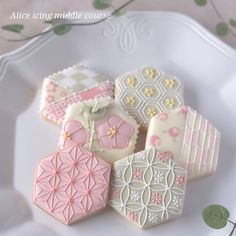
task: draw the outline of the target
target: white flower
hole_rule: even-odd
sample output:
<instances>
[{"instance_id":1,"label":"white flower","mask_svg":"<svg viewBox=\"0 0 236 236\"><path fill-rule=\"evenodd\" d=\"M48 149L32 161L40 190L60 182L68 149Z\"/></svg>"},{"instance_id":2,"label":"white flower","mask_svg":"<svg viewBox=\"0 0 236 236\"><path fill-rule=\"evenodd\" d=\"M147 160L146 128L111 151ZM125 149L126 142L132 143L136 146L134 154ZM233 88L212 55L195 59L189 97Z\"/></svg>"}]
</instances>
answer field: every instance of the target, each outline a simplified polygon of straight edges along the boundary
<instances>
[{"instance_id":1,"label":"white flower","mask_svg":"<svg viewBox=\"0 0 236 236\"><path fill-rule=\"evenodd\" d=\"M148 221L152 223L156 223L158 221L158 217L157 214L149 212L148 217Z\"/></svg>"},{"instance_id":2,"label":"white flower","mask_svg":"<svg viewBox=\"0 0 236 236\"><path fill-rule=\"evenodd\" d=\"M114 168L113 174L115 179L117 179L121 177L121 170L118 168Z\"/></svg>"},{"instance_id":3,"label":"white flower","mask_svg":"<svg viewBox=\"0 0 236 236\"><path fill-rule=\"evenodd\" d=\"M131 190L130 196L131 200L138 201L140 198L140 193L135 191Z\"/></svg>"},{"instance_id":4,"label":"white flower","mask_svg":"<svg viewBox=\"0 0 236 236\"><path fill-rule=\"evenodd\" d=\"M182 206L182 198L181 198L178 196L174 195L172 201L174 206L178 208Z\"/></svg>"},{"instance_id":5,"label":"white flower","mask_svg":"<svg viewBox=\"0 0 236 236\"><path fill-rule=\"evenodd\" d=\"M154 171L154 180L159 183L162 182L163 182L164 178L164 176L163 172L159 171Z\"/></svg>"},{"instance_id":6,"label":"white flower","mask_svg":"<svg viewBox=\"0 0 236 236\"><path fill-rule=\"evenodd\" d=\"M140 153L136 153L137 158L143 160L144 160L146 156L145 155L143 152L138 152Z\"/></svg>"}]
</instances>

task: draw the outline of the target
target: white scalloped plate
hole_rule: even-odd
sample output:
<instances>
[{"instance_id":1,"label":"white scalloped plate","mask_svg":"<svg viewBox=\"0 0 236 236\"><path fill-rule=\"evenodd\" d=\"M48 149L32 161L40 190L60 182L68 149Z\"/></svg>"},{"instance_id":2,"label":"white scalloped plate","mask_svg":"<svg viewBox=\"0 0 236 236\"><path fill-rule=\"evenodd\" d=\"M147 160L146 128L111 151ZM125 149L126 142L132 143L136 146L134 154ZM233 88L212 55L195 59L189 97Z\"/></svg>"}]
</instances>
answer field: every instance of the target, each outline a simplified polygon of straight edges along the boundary
<instances>
[{"instance_id":1,"label":"white scalloped plate","mask_svg":"<svg viewBox=\"0 0 236 236\"><path fill-rule=\"evenodd\" d=\"M235 186L236 174L236 148L235 144L236 136L236 128L235 124L236 116L236 52L228 46L223 43L197 23L188 17L173 13L134 12L122 17L113 19L95 26L73 28L72 32L62 37L50 35L36 39L20 49L0 57L0 127L1 136L0 149L0 232L9 235L51 235L65 236L92 235L164 235L186 236L213 235L228 235L232 226L217 231L209 228L203 223L201 216L202 209L209 204L219 203L224 205L230 209L232 219L236 221L236 190ZM72 64L82 60L89 66L114 78L124 72L148 64L158 65L167 71L176 75L185 82L185 101L210 119L213 123L222 133L222 140L218 172L211 176L188 184L184 213L177 220L143 231L138 229L109 208L87 220L71 226L65 226L34 205L31 201L34 171L36 160L55 150L59 132L59 128L41 119L37 112L39 105L39 92L43 77Z\"/></svg>"}]
</instances>

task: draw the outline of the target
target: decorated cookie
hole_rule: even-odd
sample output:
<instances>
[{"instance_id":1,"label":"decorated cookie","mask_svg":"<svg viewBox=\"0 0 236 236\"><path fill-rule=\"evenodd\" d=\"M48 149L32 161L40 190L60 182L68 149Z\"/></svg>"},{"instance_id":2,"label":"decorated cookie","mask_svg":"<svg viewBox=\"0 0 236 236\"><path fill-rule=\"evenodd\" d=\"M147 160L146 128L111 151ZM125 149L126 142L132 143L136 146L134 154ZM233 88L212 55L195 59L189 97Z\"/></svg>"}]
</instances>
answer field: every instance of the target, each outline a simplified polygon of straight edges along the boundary
<instances>
[{"instance_id":1,"label":"decorated cookie","mask_svg":"<svg viewBox=\"0 0 236 236\"><path fill-rule=\"evenodd\" d=\"M60 148L68 147L74 144L79 144L100 157L104 160L111 164L115 161L134 152L138 131L138 126L135 120L131 117L118 105L112 99L106 98L102 98L100 99L96 99L80 102L76 104L72 104L67 110L64 122L63 123L59 144Z\"/></svg>"},{"instance_id":2,"label":"decorated cookie","mask_svg":"<svg viewBox=\"0 0 236 236\"><path fill-rule=\"evenodd\" d=\"M114 165L111 177L111 191L109 205L115 210L127 219L141 228L147 228L151 226L156 225L175 218L182 214L186 183L186 170L175 163L168 154L158 151L152 147L145 150L131 155L115 162Z\"/></svg>"},{"instance_id":3,"label":"decorated cookie","mask_svg":"<svg viewBox=\"0 0 236 236\"><path fill-rule=\"evenodd\" d=\"M41 208L65 224L71 224L79 221L103 209L106 205L108 196L108 192L110 172L110 165L105 162L87 150L80 146L75 145L71 147L52 154L41 160L37 163L34 184L33 201Z\"/></svg>"},{"instance_id":4,"label":"decorated cookie","mask_svg":"<svg viewBox=\"0 0 236 236\"><path fill-rule=\"evenodd\" d=\"M209 174L216 170L218 158L220 141L220 134L216 128L207 120L201 115L189 107L182 107L173 111L164 112L152 118L149 125L146 141L146 149L153 145L157 150L165 152L183 167L188 169L188 178L189 180Z\"/></svg>"},{"instance_id":5,"label":"decorated cookie","mask_svg":"<svg viewBox=\"0 0 236 236\"><path fill-rule=\"evenodd\" d=\"M82 91L79 91L71 95L69 95L56 101L49 104L48 106L41 110L41 114L49 120L53 121L61 125L64 119L65 113L68 106L74 103L76 103L80 101L103 97L112 97L114 88L113 83L110 81L105 81L96 86L81 92Z\"/></svg>"},{"instance_id":6,"label":"decorated cookie","mask_svg":"<svg viewBox=\"0 0 236 236\"><path fill-rule=\"evenodd\" d=\"M113 96L113 87L111 82L108 83L108 78L82 65L75 65L64 70L56 73L44 79L43 87L41 97L40 107L40 111L44 117L55 122L60 123L58 116L60 117L61 113L61 109L57 109L58 102L68 100L77 100L77 96L81 99L89 99L97 97ZM104 86L105 80L106 82Z\"/></svg>"},{"instance_id":7,"label":"decorated cookie","mask_svg":"<svg viewBox=\"0 0 236 236\"><path fill-rule=\"evenodd\" d=\"M119 104L134 117L139 124L146 127L150 119L162 111L171 110L175 109L183 105L183 87L180 80L173 76L167 74L161 70L153 67L146 67L142 69L137 71L126 73L115 80L115 101Z\"/></svg>"}]
</instances>

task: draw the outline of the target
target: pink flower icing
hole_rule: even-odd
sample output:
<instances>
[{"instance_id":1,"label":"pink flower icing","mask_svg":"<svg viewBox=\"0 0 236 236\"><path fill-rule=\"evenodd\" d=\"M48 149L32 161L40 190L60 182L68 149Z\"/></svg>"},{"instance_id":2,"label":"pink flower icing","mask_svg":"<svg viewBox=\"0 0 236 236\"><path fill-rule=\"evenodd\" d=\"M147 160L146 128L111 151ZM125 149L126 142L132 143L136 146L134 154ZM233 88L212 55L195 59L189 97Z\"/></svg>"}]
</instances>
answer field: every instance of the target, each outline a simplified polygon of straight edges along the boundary
<instances>
[{"instance_id":1,"label":"pink flower icing","mask_svg":"<svg viewBox=\"0 0 236 236\"><path fill-rule=\"evenodd\" d=\"M168 130L168 134L172 137L177 137L180 133L180 129L177 127L173 127Z\"/></svg>"},{"instance_id":2,"label":"pink flower icing","mask_svg":"<svg viewBox=\"0 0 236 236\"><path fill-rule=\"evenodd\" d=\"M126 122L120 117L116 115L111 115L106 121L101 123L96 126L96 131L100 144L102 147L111 149L112 148L122 149L126 148L129 144L132 134L133 136L134 129L132 125Z\"/></svg>"},{"instance_id":3,"label":"pink flower icing","mask_svg":"<svg viewBox=\"0 0 236 236\"><path fill-rule=\"evenodd\" d=\"M161 144L161 140L159 136L155 135L152 135L150 138L150 144L154 147L156 148L157 147Z\"/></svg>"},{"instance_id":4,"label":"pink flower icing","mask_svg":"<svg viewBox=\"0 0 236 236\"><path fill-rule=\"evenodd\" d=\"M157 155L157 159L162 162L165 162L169 160L169 159L173 159L173 153L170 151L166 151L164 152L158 152Z\"/></svg>"},{"instance_id":5,"label":"pink flower icing","mask_svg":"<svg viewBox=\"0 0 236 236\"><path fill-rule=\"evenodd\" d=\"M89 136L88 132L86 130L79 121L73 120L72 120L65 123L62 129L62 133L60 137L59 144L58 144L60 148L69 147L73 145L78 144L82 146L88 142Z\"/></svg>"},{"instance_id":6,"label":"pink flower icing","mask_svg":"<svg viewBox=\"0 0 236 236\"><path fill-rule=\"evenodd\" d=\"M51 80L47 86L47 88L46 88L48 93L53 92L55 92L57 88L57 84L52 81Z\"/></svg>"},{"instance_id":7,"label":"pink flower icing","mask_svg":"<svg viewBox=\"0 0 236 236\"><path fill-rule=\"evenodd\" d=\"M166 121L168 119L168 115L167 112L163 112L158 115L158 116L161 121Z\"/></svg>"}]
</instances>

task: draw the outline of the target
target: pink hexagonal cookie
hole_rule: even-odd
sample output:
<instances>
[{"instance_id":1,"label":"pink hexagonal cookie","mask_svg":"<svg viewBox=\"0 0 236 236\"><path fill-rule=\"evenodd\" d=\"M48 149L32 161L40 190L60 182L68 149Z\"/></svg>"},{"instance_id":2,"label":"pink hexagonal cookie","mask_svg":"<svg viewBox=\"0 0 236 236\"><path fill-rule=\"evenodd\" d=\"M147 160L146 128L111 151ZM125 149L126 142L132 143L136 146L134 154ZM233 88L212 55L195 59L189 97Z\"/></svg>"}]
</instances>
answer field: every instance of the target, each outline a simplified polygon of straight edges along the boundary
<instances>
[{"instance_id":1,"label":"pink hexagonal cookie","mask_svg":"<svg viewBox=\"0 0 236 236\"><path fill-rule=\"evenodd\" d=\"M71 147L51 154L37 163L34 183L33 202L41 208L65 224L71 224L79 221L105 208L107 202L109 182L110 172L110 165L96 156L92 153L77 145Z\"/></svg>"}]
</instances>

